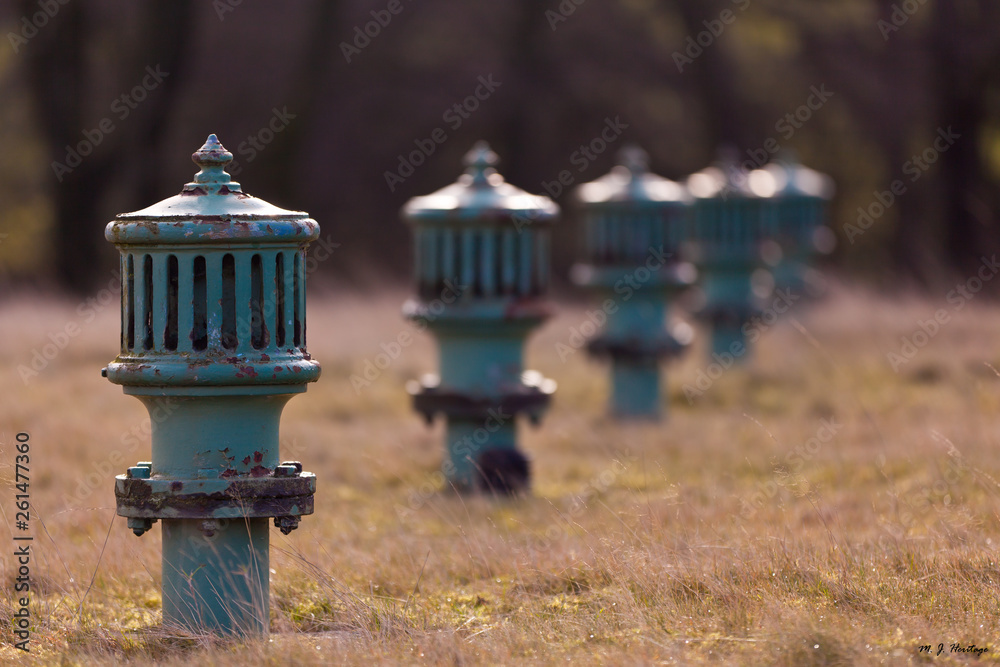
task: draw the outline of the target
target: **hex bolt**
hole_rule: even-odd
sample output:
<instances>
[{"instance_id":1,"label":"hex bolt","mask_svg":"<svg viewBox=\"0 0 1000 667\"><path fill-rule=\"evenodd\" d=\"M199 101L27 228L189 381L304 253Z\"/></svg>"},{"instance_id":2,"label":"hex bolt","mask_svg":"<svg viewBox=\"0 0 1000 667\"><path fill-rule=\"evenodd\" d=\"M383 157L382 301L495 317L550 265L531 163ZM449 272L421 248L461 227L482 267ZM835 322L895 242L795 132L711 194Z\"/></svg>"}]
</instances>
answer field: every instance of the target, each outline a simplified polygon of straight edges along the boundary
<instances>
[{"instance_id":1,"label":"hex bolt","mask_svg":"<svg viewBox=\"0 0 1000 667\"><path fill-rule=\"evenodd\" d=\"M133 531L136 536L141 536L146 532L151 529L154 520L146 518L141 518L129 517L127 521L128 527Z\"/></svg>"},{"instance_id":2,"label":"hex bolt","mask_svg":"<svg viewBox=\"0 0 1000 667\"><path fill-rule=\"evenodd\" d=\"M135 479L149 479L151 475L151 465L144 465L144 462L141 462L135 466L128 468L126 474L128 478Z\"/></svg>"},{"instance_id":3,"label":"hex bolt","mask_svg":"<svg viewBox=\"0 0 1000 667\"><path fill-rule=\"evenodd\" d=\"M318 378L321 366L306 352L306 246L319 237L319 225L304 212L282 209L246 194L225 170L234 157L212 134L191 157L200 169L179 194L136 212L121 214L105 228L105 238L119 248L122 286L122 331L119 356L104 369L105 377L142 402L152 417L151 461L140 462L115 479L116 510L138 536L150 529L157 516L162 519L162 623L194 632L261 636L269 632L269 519L281 516L277 526L287 533L299 522L284 516L312 514L316 479L297 462L282 463L279 439L281 411L288 400Z\"/></svg>"},{"instance_id":4,"label":"hex bolt","mask_svg":"<svg viewBox=\"0 0 1000 667\"><path fill-rule=\"evenodd\" d=\"M506 183L495 167L498 158L485 142L478 142L465 157L466 171L456 183L427 196L413 198L405 204L401 216L412 226L417 254L416 270L417 296L403 305L406 317L426 325L438 342L441 374L406 383L416 411L430 424L438 413L446 416L447 463L442 467L449 485L456 490L516 493L528 488L528 459L518 450L515 419L518 414L541 415L555 390L555 382L523 373L522 351L527 333L547 319L552 309L546 298L549 283L550 225L558 218L559 207L548 197L533 195Z\"/></svg>"},{"instance_id":5,"label":"hex bolt","mask_svg":"<svg viewBox=\"0 0 1000 667\"><path fill-rule=\"evenodd\" d=\"M302 472L302 465L298 462L284 462L274 469L273 476L279 478L283 478L294 477Z\"/></svg>"},{"instance_id":6,"label":"hex bolt","mask_svg":"<svg viewBox=\"0 0 1000 667\"><path fill-rule=\"evenodd\" d=\"M300 516L283 516L283 517L274 517L274 525L280 529L283 534L288 535L293 530L297 528L300 522Z\"/></svg>"},{"instance_id":7,"label":"hex bolt","mask_svg":"<svg viewBox=\"0 0 1000 667\"><path fill-rule=\"evenodd\" d=\"M214 537L216 533L220 528L220 524L218 520L212 519L201 520L200 528L203 535L207 538Z\"/></svg>"}]
</instances>

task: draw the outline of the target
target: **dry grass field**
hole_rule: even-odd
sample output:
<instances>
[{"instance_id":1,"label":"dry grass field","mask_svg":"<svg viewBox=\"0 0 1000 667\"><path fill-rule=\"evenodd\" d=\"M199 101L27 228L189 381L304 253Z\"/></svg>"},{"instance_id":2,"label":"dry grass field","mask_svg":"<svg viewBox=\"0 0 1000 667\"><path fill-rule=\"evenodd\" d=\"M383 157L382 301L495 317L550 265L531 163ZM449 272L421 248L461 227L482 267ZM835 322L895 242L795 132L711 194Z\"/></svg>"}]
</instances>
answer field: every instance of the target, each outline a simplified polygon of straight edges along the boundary
<instances>
[{"instance_id":1,"label":"dry grass field","mask_svg":"<svg viewBox=\"0 0 1000 667\"><path fill-rule=\"evenodd\" d=\"M434 344L422 335L370 386L356 393L349 380L406 326L398 314L404 291L372 297L316 292L310 300L308 347L324 368L322 379L288 404L282 423L282 458L297 458L320 477L315 513L287 537L271 530L271 636L259 643L177 635L159 628L160 529L137 539L114 514L113 475L149 455L148 435L135 447L126 436L149 422L142 405L100 376L100 369L116 355L118 311L113 303L88 322L75 303L47 303L21 297L0 304L0 461L2 662L33 664L293 665L298 664L771 664L782 665L953 664L977 661L974 654L951 652L951 643L987 647L979 662L1000 663L1000 375L1000 308L977 300L963 306L873 297L838 288L821 304L800 304L761 336L753 359L723 373L692 403L682 389L708 370L702 335L691 354L667 368L671 415L663 424L616 424L604 415L608 370L577 352L561 362L554 348L586 319L583 307L567 307L529 342L528 363L559 383L556 404L538 430L522 425L522 441L534 464L533 495L505 501L445 493L436 474L443 452L441 423L429 429L410 408L403 382L435 368ZM10 621L13 608L14 434L30 432L35 545L30 656L14 650ZM16 368L69 322L80 324L80 332L39 374L23 382ZM897 373L886 359L940 307L950 319Z\"/></svg>"}]
</instances>

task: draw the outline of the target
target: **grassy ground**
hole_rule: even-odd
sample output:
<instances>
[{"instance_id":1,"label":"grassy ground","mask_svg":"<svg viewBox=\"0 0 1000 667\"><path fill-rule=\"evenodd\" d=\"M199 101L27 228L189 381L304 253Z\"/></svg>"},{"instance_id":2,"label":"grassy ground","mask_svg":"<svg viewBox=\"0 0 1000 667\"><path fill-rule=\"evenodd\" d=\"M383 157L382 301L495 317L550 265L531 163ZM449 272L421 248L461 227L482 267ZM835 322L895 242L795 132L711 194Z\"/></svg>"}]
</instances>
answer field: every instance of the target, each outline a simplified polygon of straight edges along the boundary
<instances>
[{"instance_id":1,"label":"grassy ground","mask_svg":"<svg viewBox=\"0 0 1000 667\"><path fill-rule=\"evenodd\" d=\"M159 629L160 530L137 539L114 514L112 475L149 456L148 436L136 448L121 439L148 421L142 405L99 376L116 352L118 313L113 303L89 323L74 303L43 304L24 299L0 304L0 367L5 388L0 408L1 541L12 546L14 433L27 430L32 438L32 498L36 511L32 654L18 654L4 629L0 659L37 664L153 663L250 665L411 663L494 664L946 664L974 659L949 650L952 643L989 647L981 661L1000 662L1000 516L1000 376L1000 309L974 302L965 306L897 373L886 358L939 306L839 293L820 305L796 305L782 321L764 331L752 361L724 373L691 403L682 388L710 369L702 347L668 369L672 415L664 424L619 425L604 417L607 371L577 352L562 362L554 351L586 319L583 309L567 307L530 342L528 361L560 384L555 406L538 431L524 425L521 440L534 465L534 495L510 502L440 493L441 424L429 430L410 409L403 382L436 367L431 339L420 337L370 386L356 393L348 380L405 326L397 314L402 292L374 298L319 294L310 302L309 347L325 368L320 382L290 402L283 419L283 458L299 458L320 477L315 514L287 537L272 528L272 635L257 644L179 636ZM82 329L39 375L22 383L16 367L70 321ZM8 545L0 549L0 620L8 627L16 565ZM921 655L918 646L945 644L942 656Z\"/></svg>"}]
</instances>

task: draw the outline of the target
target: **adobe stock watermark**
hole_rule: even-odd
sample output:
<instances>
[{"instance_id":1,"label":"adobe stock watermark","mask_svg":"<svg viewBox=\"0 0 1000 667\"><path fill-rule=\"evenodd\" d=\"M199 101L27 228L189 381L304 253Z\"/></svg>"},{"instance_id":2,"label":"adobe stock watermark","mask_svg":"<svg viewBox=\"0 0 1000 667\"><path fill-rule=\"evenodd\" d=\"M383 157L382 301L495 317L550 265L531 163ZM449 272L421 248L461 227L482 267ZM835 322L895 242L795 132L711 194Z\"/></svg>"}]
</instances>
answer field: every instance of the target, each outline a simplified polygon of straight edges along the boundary
<instances>
[{"instance_id":1,"label":"adobe stock watermark","mask_svg":"<svg viewBox=\"0 0 1000 667\"><path fill-rule=\"evenodd\" d=\"M490 408L482 425L475 429L471 435L464 436L460 442L450 444L455 445L453 454L445 458L440 469L428 475L424 482L410 492L407 497L407 503L405 507L397 503L395 509L398 517L402 520L406 520L416 511L423 507L429 499L436 495L439 488L448 488L448 479L457 473L453 458L473 460L483 447L490 440L489 436L516 416L512 413L505 413L502 408Z\"/></svg>"},{"instance_id":2,"label":"adobe stock watermark","mask_svg":"<svg viewBox=\"0 0 1000 667\"><path fill-rule=\"evenodd\" d=\"M604 120L604 126L598 135L585 144L581 144L570 156L569 160L570 164L577 167L576 171L579 175L586 171L593 161L607 150L609 146L616 142L629 125L621 121L620 116L616 115L613 119L607 116ZM559 172L555 181L542 181L541 186L553 199L560 196L566 187L571 186L575 181L577 176L567 169Z\"/></svg>"},{"instance_id":3,"label":"adobe stock watermark","mask_svg":"<svg viewBox=\"0 0 1000 667\"><path fill-rule=\"evenodd\" d=\"M704 53L705 49L710 48L714 43L725 31L727 27L735 22L739 15L734 9L727 8L722 10L717 18L703 21L705 29L694 36L690 35L686 38L683 51L678 50L673 52L672 57L679 73L683 73L684 67L691 64ZM750 5L752 0L730 0L735 5L738 12L744 12Z\"/></svg>"},{"instance_id":4,"label":"adobe stock watermark","mask_svg":"<svg viewBox=\"0 0 1000 667\"><path fill-rule=\"evenodd\" d=\"M564 363L572 355L585 346L586 342L602 329L609 316L617 312L621 303L628 302L636 292L644 286L668 260L673 255L664 252L662 246L658 248L651 247L648 249L649 255L644 264L638 267L615 282L613 292L621 298L607 298L598 309L586 311L586 319L577 326L571 327L567 341L557 341L554 346L559 359Z\"/></svg>"},{"instance_id":5,"label":"adobe stock watermark","mask_svg":"<svg viewBox=\"0 0 1000 667\"><path fill-rule=\"evenodd\" d=\"M110 306L120 308L120 290L121 278L120 269L116 269L113 273L110 281L93 296L88 297L75 308L76 318L69 321L60 329L49 332L46 336L47 342L31 350L31 358L28 364L19 364L16 370L25 386L46 369L84 328L95 320L100 313Z\"/></svg>"},{"instance_id":6,"label":"adobe stock watermark","mask_svg":"<svg viewBox=\"0 0 1000 667\"><path fill-rule=\"evenodd\" d=\"M121 448L114 449L99 461L94 461L77 472L79 476L76 489L72 492L64 491L61 496L62 505L66 508L78 506L91 496L95 490L104 488L108 479L122 473L127 466L135 463L127 457L151 438L153 424L160 424L167 420L178 408L176 397L159 397L154 400L149 419L133 426L120 437Z\"/></svg>"},{"instance_id":7,"label":"adobe stock watermark","mask_svg":"<svg viewBox=\"0 0 1000 667\"><path fill-rule=\"evenodd\" d=\"M19 53L20 49L28 43L43 28L56 16L63 5L68 4L69 0L39 0L37 5L40 10L30 15L22 16L18 26L17 32L10 31L7 36L15 54Z\"/></svg>"},{"instance_id":8,"label":"adobe stock watermark","mask_svg":"<svg viewBox=\"0 0 1000 667\"><path fill-rule=\"evenodd\" d=\"M415 149L406 154L399 154L396 171L384 171L384 177L391 193L409 177L435 153L438 146L446 142L449 136L444 128L436 127L427 138L419 138L414 140ZM477 78L478 84L471 94L446 109L442 115L442 121L453 131L457 131L480 107L482 103L489 99L503 83L494 79L492 73Z\"/></svg>"},{"instance_id":9,"label":"adobe stock watermark","mask_svg":"<svg viewBox=\"0 0 1000 667\"><path fill-rule=\"evenodd\" d=\"M859 207L856 224L848 222L844 224L843 230L849 242L853 245L855 241L874 225L896 201L908 191L908 186L902 179L895 179L887 190L874 192L874 200L866 207ZM939 158L941 154L947 151L961 136L950 127L946 129L938 127L937 135L931 144L918 155L914 155L902 165L902 173L908 176L911 184L919 180Z\"/></svg>"},{"instance_id":10,"label":"adobe stock watermark","mask_svg":"<svg viewBox=\"0 0 1000 667\"><path fill-rule=\"evenodd\" d=\"M213 0L212 5L215 10L220 22L224 22L227 14L232 12L243 3L243 0Z\"/></svg>"},{"instance_id":11,"label":"adobe stock watermark","mask_svg":"<svg viewBox=\"0 0 1000 667\"><path fill-rule=\"evenodd\" d=\"M775 297L770 306L766 308L759 314L752 317L741 326L741 333L747 342L735 341L731 344L729 350L722 353L713 352L711 356L713 361L706 367L698 370L694 384L686 383L682 388L690 406L694 404L695 399L703 395L749 350L749 346L757 342L778 320L779 316L789 311L802 296L794 293L790 288L775 290Z\"/></svg>"},{"instance_id":12,"label":"adobe stock watermark","mask_svg":"<svg viewBox=\"0 0 1000 667\"><path fill-rule=\"evenodd\" d=\"M245 163L249 165L268 145L274 141L275 136L285 130L297 116L287 110L287 106L283 106L280 110L276 107L272 107L272 115L265 125L255 133L246 137L237 147L237 153L245 158ZM234 159L227 168L228 172L235 176L241 173L243 166L239 159Z\"/></svg>"},{"instance_id":13,"label":"adobe stock watermark","mask_svg":"<svg viewBox=\"0 0 1000 667\"><path fill-rule=\"evenodd\" d=\"M901 367L913 360L919 351L928 345L931 340L940 332L943 326L949 323L953 312L958 312L982 290L985 284L991 281L1000 271L1000 265L995 254L988 258L983 256L978 271L962 283L958 284L946 294L946 302L952 306L950 310L942 308L936 310L932 317L925 320L918 320L918 329L901 337L901 345L897 351L887 353L886 358L893 370L898 373Z\"/></svg>"},{"instance_id":14,"label":"adobe stock watermark","mask_svg":"<svg viewBox=\"0 0 1000 667\"><path fill-rule=\"evenodd\" d=\"M53 161L51 167L57 179L61 183L64 177L69 174L102 143L105 137L118 129L112 116L123 123L135 109L158 87L168 75L158 64L154 67L146 66L146 75L132 89L116 98L110 105L110 114L101 119L93 129L83 129L82 138L75 146L66 145L66 155L63 162Z\"/></svg>"},{"instance_id":15,"label":"adobe stock watermark","mask_svg":"<svg viewBox=\"0 0 1000 667\"><path fill-rule=\"evenodd\" d=\"M414 321L409 321L407 327L401 330L393 340L381 342L379 346L382 351L371 358L364 358L362 373L351 374L350 381L356 395L360 395L361 390L370 386L382 376L383 372L389 368L414 341L413 332L423 332L428 325L443 314L446 306L453 303L468 290L469 286L454 283L449 279L444 279L444 286L439 297L426 304L426 315Z\"/></svg>"},{"instance_id":16,"label":"adobe stock watermark","mask_svg":"<svg viewBox=\"0 0 1000 667\"><path fill-rule=\"evenodd\" d=\"M803 103L791 112L787 113L776 121L774 128L785 142L790 140L835 94L827 89L826 84L812 85L809 90L809 94ZM746 150L749 159L743 161L733 179L735 186L742 186L751 172L764 166L770 162L772 157L780 152L782 145L774 136L767 138L762 144L760 148ZM723 192L723 197L728 193Z\"/></svg>"},{"instance_id":17,"label":"adobe stock watermark","mask_svg":"<svg viewBox=\"0 0 1000 667\"><path fill-rule=\"evenodd\" d=\"M272 321L273 317L280 312L276 292L272 291L262 300L259 311L255 306L251 315L241 314L236 319L236 332L237 340L246 340L250 338L254 329L253 319L259 317L266 322ZM304 262L304 272L306 277L312 274L333 255L333 251L342 246L332 241L328 236L322 236L310 246Z\"/></svg>"},{"instance_id":18,"label":"adobe stock watermark","mask_svg":"<svg viewBox=\"0 0 1000 667\"><path fill-rule=\"evenodd\" d=\"M555 31L561 24L566 22L575 12L577 8L584 4L587 0L561 0L556 8L546 10L545 17L552 31Z\"/></svg>"},{"instance_id":19,"label":"adobe stock watermark","mask_svg":"<svg viewBox=\"0 0 1000 667\"><path fill-rule=\"evenodd\" d=\"M783 470L777 471L765 482L758 482L756 491L747 498L741 500L740 516L744 519L750 519L771 499L777 495L783 477L797 476L795 483L808 485L808 481L801 473L806 463L814 459L825 445L832 441L843 426L832 418L828 419L824 418L813 436L787 453L783 462Z\"/></svg>"},{"instance_id":20,"label":"adobe stock watermark","mask_svg":"<svg viewBox=\"0 0 1000 667\"><path fill-rule=\"evenodd\" d=\"M373 42L392 21L394 17L402 13L404 6L402 0L389 0L384 9L369 11L372 19L361 25L354 26L351 42L343 41L338 45L348 65L352 62L352 58L357 56Z\"/></svg>"},{"instance_id":21,"label":"adobe stock watermark","mask_svg":"<svg viewBox=\"0 0 1000 667\"><path fill-rule=\"evenodd\" d=\"M876 24L885 42L888 41L892 34L899 31L919 9L927 3L927 0L903 0L903 2L892 5L892 10L888 22L884 19L878 19Z\"/></svg>"}]
</instances>

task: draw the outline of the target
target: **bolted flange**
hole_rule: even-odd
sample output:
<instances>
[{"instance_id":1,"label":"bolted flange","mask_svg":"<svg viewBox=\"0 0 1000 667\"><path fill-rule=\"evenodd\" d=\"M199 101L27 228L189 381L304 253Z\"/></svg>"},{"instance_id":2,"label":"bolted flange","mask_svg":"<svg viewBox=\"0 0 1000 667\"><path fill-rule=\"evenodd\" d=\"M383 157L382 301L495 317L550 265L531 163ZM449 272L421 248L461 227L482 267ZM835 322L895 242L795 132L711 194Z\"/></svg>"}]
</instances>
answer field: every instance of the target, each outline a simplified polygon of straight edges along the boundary
<instances>
[{"instance_id":1,"label":"bolted flange","mask_svg":"<svg viewBox=\"0 0 1000 667\"><path fill-rule=\"evenodd\" d=\"M313 473L303 471L300 462L286 462L260 475L240 475L230 468L213 477L182 480L149 475L149 468L141 465L129 469L132 474L118 475L115 489L118 514L130 518L161 519L228 519L237 518L302 516L313 513L316 479Z\"/></svg>"}]
</instances>

